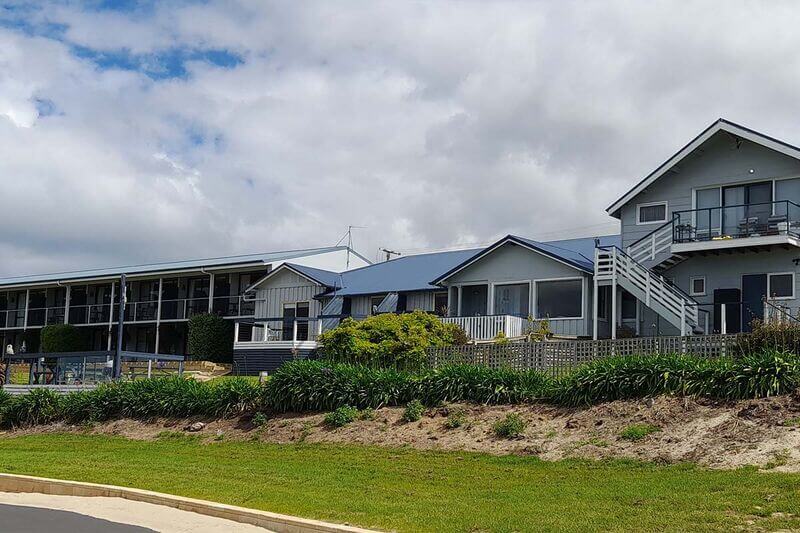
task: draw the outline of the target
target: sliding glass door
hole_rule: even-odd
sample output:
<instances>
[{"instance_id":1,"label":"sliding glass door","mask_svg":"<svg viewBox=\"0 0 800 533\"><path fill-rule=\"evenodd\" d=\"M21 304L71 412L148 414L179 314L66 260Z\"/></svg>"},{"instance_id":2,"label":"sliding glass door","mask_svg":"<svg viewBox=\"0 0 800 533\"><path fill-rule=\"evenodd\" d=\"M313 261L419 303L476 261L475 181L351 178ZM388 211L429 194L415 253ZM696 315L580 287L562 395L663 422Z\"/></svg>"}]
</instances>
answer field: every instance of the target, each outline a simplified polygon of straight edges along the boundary
<instances>
[{"instance_id":1,"label":"sliding glass door","mask_svg":"<svg viewBox=\"0 0 800 533\"><path fill-rule=\"evenodd\" d=\"M772 214L772 182L767 182L758 183L723 188L723 203L724 207L722 221L724 235L737 236L746 236L767 231L769 218Z\"/></svg>"}]
</instances>

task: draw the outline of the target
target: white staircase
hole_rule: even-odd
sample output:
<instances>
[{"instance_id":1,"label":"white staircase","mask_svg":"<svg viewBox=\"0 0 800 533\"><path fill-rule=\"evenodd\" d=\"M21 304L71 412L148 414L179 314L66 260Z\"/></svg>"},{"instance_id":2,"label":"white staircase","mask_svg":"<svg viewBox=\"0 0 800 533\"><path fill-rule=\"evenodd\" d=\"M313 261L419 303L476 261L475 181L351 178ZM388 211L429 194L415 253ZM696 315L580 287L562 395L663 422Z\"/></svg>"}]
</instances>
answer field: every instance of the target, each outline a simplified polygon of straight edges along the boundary
<instances>
[{"instance_id":1,"label":"white staircase","mask_svg":"<svg viewBox=\"0 0 800 533\"><path fill-rule=\"evenodd\" d=\"M595 281L598 286L619 285L659 315L681 331L682 336L702 331L697 303L679 289L669 283L662 277L650 270L616 247L595 248Z\"/></svg>"},{"instance_id":2,"label":"white staircase","mask_svg":"<svg viewBox=\"0 0 800 533\"><path fill-rule=\"evenodd\" d=\"M673 240L674 222L670 220L646 236L627 247L627 253L634 261L647 265L653 269L658 271L662 271L681 262L688 257L680 254L673 254L671 250Z\"/></svg>"}]
</instances>

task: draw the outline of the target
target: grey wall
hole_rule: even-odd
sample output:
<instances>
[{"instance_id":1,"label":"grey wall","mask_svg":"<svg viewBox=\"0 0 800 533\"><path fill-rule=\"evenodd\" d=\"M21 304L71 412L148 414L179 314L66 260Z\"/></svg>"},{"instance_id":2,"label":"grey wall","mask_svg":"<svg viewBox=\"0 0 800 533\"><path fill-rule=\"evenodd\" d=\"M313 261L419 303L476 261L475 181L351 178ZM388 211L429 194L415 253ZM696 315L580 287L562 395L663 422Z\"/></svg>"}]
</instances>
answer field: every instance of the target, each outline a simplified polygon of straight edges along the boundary
<instances>
[{"instance_id":1,"label":"grey wall","mask_svg":"<svg viewBox=\"0 0 800 533\"><path fill-rule=\"evenodd\" d=\"M583 319L551 319L550 328L555 334L571 336L584 336L591 335L592 287L592 276L556 260L512 243L506 243L447 280L443 285L450 286L475 283L496 283L528 281L532 282L530 293L530 310L534 313L536 298L536 280L579 277L584 280L583 303ZM456 310L451 291L450 306L451 310Z\"/></svg>"},{"instance_id":2,"label":"grey wall","mask_svg":"<svg viewBox=\"0 0 800 533\"><path fill-rule=\"evenodd\" d=\"M693 209L692 202L693 189L713 186L760 181L778 178L800 175L800 161L748 141L742 141L738 149L734 139L726 133L720 131L706 142L702 147L703 151L696 151L621 208L621 224L624 249L638 239L648 234L659 227L659 223L636 225L636 204L668 200L668 212Z\"/></svg>"},{"instance_id":3,"label":"grey wall","mask_svg":"<svg viewBox=\"0 0 800 533\"><path fill-rule=\"evenodd\" d=\"M419 291L406 293L406 311L420 310L430 312L434 312L434 295L436 291ZM354 316L367 316L371 314L370 303L371 296L366 295L364 296L355 296L351 298L351 314ZM446 292L443 288L441 292Z\"/></svg>"},{"instance_id":4,"label":"grey wall","mask_svg":"<svg viewBox=\"0 0 800 533\"><path fill-rule=\"evenodd\" d=\"M261 284L256 292L257 301L256 308L256 318L275 318L283 316L283 304L295 302L309 302L309 313L311 317L316 317L321 310L321 303L313 298L322 291L322 287L289 270L284 269Z\"/></svg>"}]
</instances>

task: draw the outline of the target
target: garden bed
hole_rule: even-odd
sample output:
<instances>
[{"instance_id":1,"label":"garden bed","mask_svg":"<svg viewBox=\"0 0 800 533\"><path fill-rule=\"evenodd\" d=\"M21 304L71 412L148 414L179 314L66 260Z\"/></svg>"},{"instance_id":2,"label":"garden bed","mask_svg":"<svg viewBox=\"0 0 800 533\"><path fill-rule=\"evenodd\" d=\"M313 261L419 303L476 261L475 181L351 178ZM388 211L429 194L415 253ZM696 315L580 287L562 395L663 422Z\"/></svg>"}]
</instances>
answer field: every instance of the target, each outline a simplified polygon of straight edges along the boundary
<instances>
[{"instance_id":1,"label":"garden bed","mask_svg":"<svg viewBox=\"0 0 800 533\"><path fill-rule=\"evenodd\" d=\"M394 447L405 446L426 450L463 450L489 453L533 455L545 460L558 460L566 458L628 458L665 463L690 462L714 468L731 468L749 465L776 471L800 472L800 402L792 394L779 397L723 403L670 396L639 400L615 401L584 408L561 408L539 404L492 406L453 404L427 410L418 422L403 422L404 409L399 407L382 408L372 412L368 419L358 419L342 427L334 428L324 422L325 413L271 415L255 427L249 415L227 419L197 418L156 419L150 422L126 419L86 425L51 424L1 433L2 437L59 432L117 435L139 440L158 440L174 434L192 435L206 444L227 441L259 441L267 443L326 443L359 444ZM510 439L497 437L492 426L510 413L517 413L526 425L521 435ZM454 413L460 413L460 427L451 428L449 421ZM198 432L188 431L189 426L199 421L205 425Z\"/></svg>"}]
</instances>

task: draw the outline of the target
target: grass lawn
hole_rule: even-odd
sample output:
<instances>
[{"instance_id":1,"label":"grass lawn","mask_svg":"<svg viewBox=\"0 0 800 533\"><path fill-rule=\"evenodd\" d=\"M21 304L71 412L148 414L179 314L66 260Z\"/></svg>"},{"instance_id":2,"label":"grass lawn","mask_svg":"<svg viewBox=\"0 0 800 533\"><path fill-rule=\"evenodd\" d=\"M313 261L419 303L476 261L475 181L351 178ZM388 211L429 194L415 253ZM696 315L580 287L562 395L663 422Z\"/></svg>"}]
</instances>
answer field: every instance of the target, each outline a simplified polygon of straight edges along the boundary
<instances>
[{"instance_id":1,"label":"grass lawn","mask_svg":"<svg viewBox=\"0 0 800 533\"><path fill-rule=\"evenodd\" d=\"M478 454L320 445L276 445L253 442L217 442L203 445L188 437L167 436L155 442L134 441L115 437L66 434L0 438L0 471L130 486L308 517L399 531L723 531L738 528L800 528L800 475L757 472L752 469L732 471L709 471L686 466L660 466L629 462L543 462L531 457L511 456L498 457Z\"/></svg>"}]
</instances>

